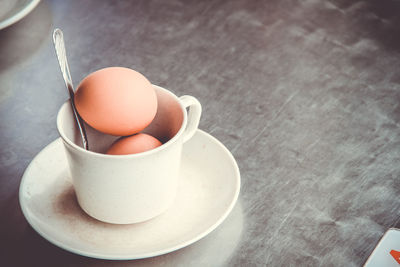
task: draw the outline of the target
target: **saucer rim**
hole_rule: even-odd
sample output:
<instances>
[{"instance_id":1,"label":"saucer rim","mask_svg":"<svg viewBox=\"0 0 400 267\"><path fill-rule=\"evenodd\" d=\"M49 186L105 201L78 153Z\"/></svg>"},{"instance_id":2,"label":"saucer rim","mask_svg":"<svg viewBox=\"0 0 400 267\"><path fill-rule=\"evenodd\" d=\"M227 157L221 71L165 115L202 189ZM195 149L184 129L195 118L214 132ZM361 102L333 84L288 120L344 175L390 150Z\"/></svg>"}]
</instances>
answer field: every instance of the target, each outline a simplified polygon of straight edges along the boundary
<instances>
[{"instance_id":1,"label":"saucer rim","mask_svg":"<svg viewBox=\"0 0 400 267\"><path fill-rule=\"evenodd\" d=\"M31 0L27 3L26 3L24 7L16 12L0 21L0 30L4 29L16 23L21 20L34 10L36 6L40 3L40 0Z\"/></svg>"},{"instance_id":2,"label":"saucer rim","mask_svg":"<svg viewBox=\"0 0 400 267\"><path fill-rule=\"evenodd\" d=\"M43 154L47 153L48 150L62 142L61 137L58 138L47 145L38 153L35 156L29 164L24 173L21 179L19 190L19 201L22 212L29 225L42 237L54 245L60 248L75 254L91 258L111 260L127 260L142 259L162 255L181 249L194 243L206 236L218 227L228 216L237 202L240 190L241 180L239 167L231 152L217 139L210 134L202 130L198 129L195 134L200 134L212 142L225 152L234 170L235 175L235 192L228 206L218 219L206 230L201 232L184 242L181 242L174 246L143 253L131 253L127 254L109 253L100 253L92 251L82 250L68 245L46 233L40 229L40 224L30 217L27 205L24 199L23 194L27 177L36 161L34 161Z\"/></svg>"}]
</instances>

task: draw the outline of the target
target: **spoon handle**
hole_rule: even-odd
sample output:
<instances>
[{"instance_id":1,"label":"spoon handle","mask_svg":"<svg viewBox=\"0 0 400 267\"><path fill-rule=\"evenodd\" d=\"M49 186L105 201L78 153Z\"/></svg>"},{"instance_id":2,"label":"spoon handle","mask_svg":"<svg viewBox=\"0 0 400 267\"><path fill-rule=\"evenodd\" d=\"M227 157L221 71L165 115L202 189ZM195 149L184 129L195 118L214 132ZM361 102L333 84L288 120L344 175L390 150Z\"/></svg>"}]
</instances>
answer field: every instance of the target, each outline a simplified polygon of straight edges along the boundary
<instances>
[{"instance_id":1,"label":"spoon handle","mask_svg":"<svg viewBox=\"0 0 400 267\"><path fill-rule=\"evenodd\" d=\"M74 90L73 86L66 54L65 46L64 41L63 34L61 30L57 28L53 33L53 40L56 53L62 74L67 88L69 92L70 100L75 119L77 123L80 133L82 140L83 145L86 150L89 150L88 142L87 140L87 136L82 119L80 117L77 112L74 101Z\"/></svg>"}]
</instances>

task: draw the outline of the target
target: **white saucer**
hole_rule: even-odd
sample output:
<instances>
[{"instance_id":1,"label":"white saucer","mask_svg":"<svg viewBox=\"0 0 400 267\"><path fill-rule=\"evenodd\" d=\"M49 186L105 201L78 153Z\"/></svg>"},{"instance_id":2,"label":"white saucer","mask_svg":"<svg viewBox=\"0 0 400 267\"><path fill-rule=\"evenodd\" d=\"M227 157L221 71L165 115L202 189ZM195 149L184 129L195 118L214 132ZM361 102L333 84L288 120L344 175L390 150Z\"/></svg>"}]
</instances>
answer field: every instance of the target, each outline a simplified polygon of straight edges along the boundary
<instances>
[{"instance_id":1,"label":"white saucer","mask_svg":"<svg viewBox=\"0 0 400 267\"><path fill-rule=\"evenodd\" d=\"M2 0L1 6L2 8L0 11L0 29L6 28L7 27L15 23L20 20L27 15L37 6L40 1L41 0L17 0L19 1L11 0Z\"/></svg>"},{"instance_id":2,"label":"white saucer","mask_svg":"<svg viewBox=\"0 0 400 267\"><path fill-rule=\"evenodd\" d=\"M225 219L232 209L238 197L240 186L240 174L237 164L230 152L216 139L203 131L199 130L194 137L184 145L181 168L180 186L175 203L163 214L147 222L128 225L116 225L104 223L96 220L87 215L78 206L70 178L63 146L61 139L57 139L42 150L32 161L26 170L21 181L19 197L23 213L29 223L39 234L52 243L71 252L90 257L105 259L137 259L161 255L181 248L193 243L205 236L217 227Z\"/></svg>"}]
</instances>

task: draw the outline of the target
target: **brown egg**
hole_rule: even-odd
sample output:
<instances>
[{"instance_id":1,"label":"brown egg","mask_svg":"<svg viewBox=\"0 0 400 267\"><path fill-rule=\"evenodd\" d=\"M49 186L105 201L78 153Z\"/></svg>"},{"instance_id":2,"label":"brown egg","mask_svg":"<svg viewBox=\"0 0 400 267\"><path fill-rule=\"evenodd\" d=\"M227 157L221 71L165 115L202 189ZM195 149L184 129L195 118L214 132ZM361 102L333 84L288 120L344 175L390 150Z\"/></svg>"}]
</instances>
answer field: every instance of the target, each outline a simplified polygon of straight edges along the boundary
<instances>
[{"instance_id":1,"label":"brown egg","mask_svg":"<svg viewBox=\"0 0 400 267\"><path fill-rule=\"evenodd\" d=\"M144 152L155 148L163 144L159 140L150 135L141 133L130 136L120 138L111 145L107 152L107 154L115 155L119 155L132 154Z\"/></svg>"},{"instance_id":2,"label":"brown egg","mask_svg":"<svg viewBox=\"0 0 400 267\"><path fill-rule=\"evenodd\" d=\"M139 132L149 125L155 116L157 109L157 99L155 91L150 82L141 74L131 69L120 67L109 67L94 72L87 76L79 85L74 98L75 104L78 112L84 121L97 130L107 134L123 136L131 135Z\"/></svg>"}]
</instances>

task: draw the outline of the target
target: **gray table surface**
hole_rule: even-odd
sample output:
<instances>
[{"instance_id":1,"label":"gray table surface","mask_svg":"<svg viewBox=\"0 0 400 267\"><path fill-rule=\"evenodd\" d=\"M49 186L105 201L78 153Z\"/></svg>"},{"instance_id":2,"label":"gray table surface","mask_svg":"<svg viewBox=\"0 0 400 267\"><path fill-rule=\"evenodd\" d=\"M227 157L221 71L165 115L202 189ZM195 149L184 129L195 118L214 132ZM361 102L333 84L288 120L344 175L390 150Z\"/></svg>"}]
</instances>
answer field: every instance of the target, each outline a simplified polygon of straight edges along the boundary
<instances>
[{"instance_id":1,"label":"gray table surface","mask_svg":"<svg viewBox=\"0 0 400 267\"><path fill-rule=\"evenodd\" d=\"M294 1L285 0L255 1L236 0L228 1L77 1L45 0L30 14L17 24L0 31L0 253L3 266L313 266L359 266L363 264L387 229L400 226L400 4L399 0L373 1L314 0ZM67 96L52 45L51 33L54 27L62 28L65 35L73 80L77 83L92 71L109 66L126 66L141 72L153 83L169 89L178 95L189 94L198 98L204 107L200 128L216 137L232 152L241 170L241 192L237 205L223 224L205 238L188 247L162 256L134 261L116 262L92 259L72 254L52 245L31 229L21 212L18 200L18 190L21 177L28 164L41 149L58 137L55 124L56 112Z\"/></svg>"}]
</instances>

